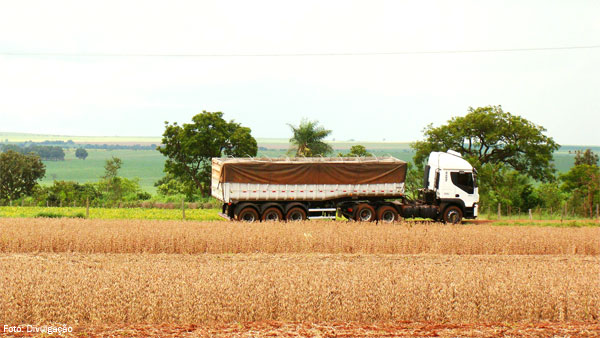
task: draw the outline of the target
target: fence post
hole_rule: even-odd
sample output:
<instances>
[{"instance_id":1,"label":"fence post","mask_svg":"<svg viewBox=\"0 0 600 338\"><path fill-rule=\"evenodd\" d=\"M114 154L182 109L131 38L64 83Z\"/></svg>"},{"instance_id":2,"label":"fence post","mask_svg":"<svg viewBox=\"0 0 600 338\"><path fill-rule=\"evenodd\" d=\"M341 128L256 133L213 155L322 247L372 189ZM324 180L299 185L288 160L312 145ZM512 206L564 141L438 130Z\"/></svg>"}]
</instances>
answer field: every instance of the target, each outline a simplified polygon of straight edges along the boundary
<instances>
[{"instance_id":1,"label":"fence post","mask_svg":"<svg viewBox=\"0 0 600 338\"><path fill-rule=\"evenodd\" d=\"M86 219L89 219L89 197L86 197Z\"/></svg>"},{"instance_id":2,"label":"fence post","mask_svg":"<svg viewBox=\"0 0 600 338\"><path fill-rule=\"evenodd\" d=\"M182 215L182 219L184 220L186 219L185 212L185 198L183 198L181 202Z\"/></svg>"},{"instance_id":3,"label":"fence post","mask_svg":"<svg viewBox=\"0 0 600 338\"><path fill-rule=\"evenodd\" d=\"M498 203L498 211L497 209L498 216L498 220L502 219L501 218L501 203Z\"/></svg>"},{"instance_id":4,"label":"fence post","mask_svg":"<svg viewBox=\"0 0 600 338\"><path fill-rule=\"evenodd\" d=\"M530 222L532 219L532 210L530 209L528 209L529 217Z\"/></svg>"}]
</instances>

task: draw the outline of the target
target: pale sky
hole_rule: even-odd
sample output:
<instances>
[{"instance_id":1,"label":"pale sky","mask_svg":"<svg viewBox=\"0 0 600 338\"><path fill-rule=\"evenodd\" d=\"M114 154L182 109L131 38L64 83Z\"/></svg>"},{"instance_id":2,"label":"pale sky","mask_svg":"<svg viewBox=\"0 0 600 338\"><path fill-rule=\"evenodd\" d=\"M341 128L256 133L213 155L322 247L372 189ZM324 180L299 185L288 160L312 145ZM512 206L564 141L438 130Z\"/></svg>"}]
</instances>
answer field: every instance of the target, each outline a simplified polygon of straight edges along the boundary
<instances>
[{"instance_id":1,"label":"pale sky","mask_svg":"<svg viewBox=\"0 0 600 338\"><path fill-rule=\"evenodd\" d=\"M336 140L413 141L422 138L422 129L431 122L438 126L454 116L465 114L469 106L502 105L504 110L524 117L548 129L548 134L561 144L600 145L600 48L521 51L496 51L518 49L600 46L600 1L305 1L0 1L0 131L71 135L161 136L165 121L184 123L203 110L218 111L252 129L256 138L289 138L291 133L287 123L298 124L302 117L322 122ZM293 56L289 54L342 54L402 53L389 55L325 55ZM470 51L493 50L497 52L457 53L413 53ZM181 57L153 55L187 55Z\"/></svg>"}]
</instances>

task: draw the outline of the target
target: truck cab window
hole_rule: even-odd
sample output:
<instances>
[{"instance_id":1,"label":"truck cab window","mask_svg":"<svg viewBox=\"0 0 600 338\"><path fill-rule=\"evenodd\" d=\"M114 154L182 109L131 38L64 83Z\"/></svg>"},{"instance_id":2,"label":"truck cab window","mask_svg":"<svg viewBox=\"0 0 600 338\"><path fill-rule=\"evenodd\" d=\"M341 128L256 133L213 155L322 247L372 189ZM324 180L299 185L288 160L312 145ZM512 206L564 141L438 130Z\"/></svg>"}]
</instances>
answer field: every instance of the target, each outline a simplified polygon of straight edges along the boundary
<instances>
[{"instance_id":1,"label":"truck cab window","mask_svg":"<svg viewBox=\"0 0 600 338\"><path fill-rule=\"evenodd\" d=\"M451 172L451 179L454 185L455 185L461 189L469 194L473 194L474 192L474 182L472 173L468 172Z\"/></svg>"}]
</instances>

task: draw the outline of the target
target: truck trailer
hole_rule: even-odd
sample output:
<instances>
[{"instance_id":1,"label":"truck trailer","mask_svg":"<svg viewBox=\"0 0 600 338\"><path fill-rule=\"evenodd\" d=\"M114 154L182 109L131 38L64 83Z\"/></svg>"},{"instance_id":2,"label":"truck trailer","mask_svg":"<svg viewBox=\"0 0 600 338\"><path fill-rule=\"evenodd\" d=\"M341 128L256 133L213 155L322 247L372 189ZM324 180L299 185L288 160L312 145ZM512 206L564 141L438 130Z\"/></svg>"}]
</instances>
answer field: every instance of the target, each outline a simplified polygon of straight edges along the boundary
<instances>
[{"instance_id":1,"label":"truck trailer","mask_svg":"<svg viewBox=\"0 0 600 338\"><path fill-rule=\"evenodd\" d=\"M470 219L476 218L479 198L476 171L459 153L451 151L445 152L431 152L424 172L423 187L419 189L418 198L413 200L404 195L407 163L393 157L356 157L352 158L336 157L292 158L212 158L211 195L223 202L221 216L227 219L250 222L261 221L299 221L309 219L335 219L337 214L351 220L367 222L377 221L389 223L405 218L425 218L450 223L460 223L463 218Z\"/></svg>"}]
</instances>

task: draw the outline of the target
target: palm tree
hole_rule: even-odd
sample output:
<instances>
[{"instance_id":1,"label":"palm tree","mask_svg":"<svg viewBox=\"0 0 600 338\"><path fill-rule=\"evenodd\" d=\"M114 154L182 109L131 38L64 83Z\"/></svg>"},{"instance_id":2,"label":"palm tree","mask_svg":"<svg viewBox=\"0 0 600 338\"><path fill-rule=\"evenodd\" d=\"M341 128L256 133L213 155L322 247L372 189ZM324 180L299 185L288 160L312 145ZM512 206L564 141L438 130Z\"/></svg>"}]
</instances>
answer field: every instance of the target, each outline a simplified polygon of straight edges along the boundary
<instances>
[{"instance_id":1,"label":"palm tree","mask_svg":"<svg viewBox=\"0 0 600 338\"><path fill-rule=\"evenodd\" d=\"M333 151L332 147L328 144L322 141L326 137L331 134L332 131L318 125L318 121L310 121L306 119L302 119L301 123L297 127L288 123L293 132L293 137L289 139L293 146L290 150L290 153L295 153L295 156L303 156L307 157L320 156L324 156Z\"/></svg>"}]
</instances>

